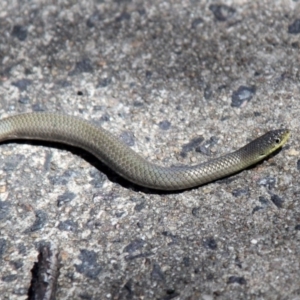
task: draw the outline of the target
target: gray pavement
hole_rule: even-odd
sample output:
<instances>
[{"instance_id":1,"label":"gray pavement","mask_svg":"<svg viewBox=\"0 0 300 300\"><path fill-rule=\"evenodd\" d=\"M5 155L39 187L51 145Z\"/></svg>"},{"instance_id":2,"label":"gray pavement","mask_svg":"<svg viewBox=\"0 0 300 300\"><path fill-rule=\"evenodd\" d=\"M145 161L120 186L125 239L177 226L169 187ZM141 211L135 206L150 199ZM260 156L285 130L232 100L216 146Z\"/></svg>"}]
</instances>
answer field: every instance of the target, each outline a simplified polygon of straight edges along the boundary
<instances>
[{"instance_id":1,"label":"gray pavement","mask_svg":"<svg viewBox=\"0 0 300 300\"><path fill-rule=\"evenodd\" d=\"M54 111L82 117L108 129L146 158L164 165L195 164L234 150L268 130L285 127L292 130L292 137L279 153L260 164L229 178L179 193L161 193L140 188L121 179L87 153L74 148L50 143L26 142L2 143L0 147L0 299L26 299L46 287L58 299L287 299L300 300L300 190L299 186L300 80L300 2L291 0L217 1L177 0L157 1L118 0L112 1L10 1L0 0L0 118L24 112L41 111Z\"/></svg>"}]
</instances>

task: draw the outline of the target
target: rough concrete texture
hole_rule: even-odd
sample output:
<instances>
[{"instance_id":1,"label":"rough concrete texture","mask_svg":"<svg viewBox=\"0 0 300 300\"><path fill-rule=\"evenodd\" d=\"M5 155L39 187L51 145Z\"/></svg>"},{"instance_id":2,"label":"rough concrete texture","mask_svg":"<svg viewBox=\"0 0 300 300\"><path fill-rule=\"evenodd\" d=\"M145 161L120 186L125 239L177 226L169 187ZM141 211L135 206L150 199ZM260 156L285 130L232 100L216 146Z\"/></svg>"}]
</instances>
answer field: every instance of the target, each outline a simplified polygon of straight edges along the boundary
<instances>
[{"instance_id":1,"label":"rough concrete texture","mask_svg":"<svg viewBox=\"0 0 300 300\"><path fill-rule=\"evenodd\" d=\"M300 2L291 0L217 1L184 0L148 1L135 0L95 1L50 0L38 1L0 0L0 117L35 111L57 111L91 120L111 131L148 159L167 165L196 163L234 150L270 129L289 127L293 136L279 153L262 163L230 178L178 193L160 193L140 188L121 179L87 153L74 148L50 143L20 141L0 144L0 299L27 299L34 275L33 268L38 263L38 253L51 253L46 246L54 245L59 252L60 262L56 299L300 299L300 191L299 187L300 83Z\"/></svg>"}]
</instances>

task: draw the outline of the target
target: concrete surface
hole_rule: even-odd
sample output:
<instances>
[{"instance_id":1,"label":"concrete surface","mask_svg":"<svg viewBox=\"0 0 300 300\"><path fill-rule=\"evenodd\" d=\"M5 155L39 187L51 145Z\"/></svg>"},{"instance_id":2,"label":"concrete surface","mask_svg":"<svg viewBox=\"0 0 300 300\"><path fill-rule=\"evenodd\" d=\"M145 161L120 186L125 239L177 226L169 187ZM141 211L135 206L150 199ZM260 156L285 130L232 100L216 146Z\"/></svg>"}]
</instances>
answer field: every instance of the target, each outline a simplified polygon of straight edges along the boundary
<instances>
[{"instance_id":1,"label":"concrete surface","mask_svg":"<svg viewBox=\"0 0 300 300\"><path fill-rule=\"evenodd\" d=\"M27 299L41 246L54 245L59 251L60 266L55 299L295 299L300 300L300 190L299 186L300 98L300 2L291 0L217 1L177 0L155 1L128 0L99 1L16 1L0 0L0 117L34 111L59 111L93 121L114 133L148 159L167 165L178 164L192 164L237 149L250 140L271 129L286 127L292 129L292 137L279 153L265 162L229 178L181 193L159 193L134 186L116 176L87 153L67 146L35 142L2 143L0 151L0 299Z\"/></svg>"}]
</instances>

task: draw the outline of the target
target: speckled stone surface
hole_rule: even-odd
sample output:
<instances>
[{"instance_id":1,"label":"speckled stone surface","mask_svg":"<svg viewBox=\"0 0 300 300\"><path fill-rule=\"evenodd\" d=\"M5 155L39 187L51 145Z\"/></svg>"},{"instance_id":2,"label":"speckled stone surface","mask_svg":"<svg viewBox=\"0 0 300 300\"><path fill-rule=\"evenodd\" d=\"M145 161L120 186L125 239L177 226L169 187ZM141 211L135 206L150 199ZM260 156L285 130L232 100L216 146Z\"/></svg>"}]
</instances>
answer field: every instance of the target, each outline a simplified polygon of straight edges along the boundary
<instances>
[{"instance_id":1,"label":"speckled stone surface","mask_svg":"<svg viewBox=\"0 0 300 300\"><path fill-rule=\"evenodd\" d=\"M87 153L74 148L50 143L26 142L2 143L0 147L0 299L27 299L33 275L32 270L38 259L39 249L52 242L60 254L60 266L56 294L57 299L291 299L300 300L300 191L299 186L300 154L300 2L291 0L217 1L178 0L154 1L123 0L107 1L16 1L0 0L0 117L34 111L58 111L90 120L109 130L148 159L167 165L192 164L233 150L270 129L289 127L293 133L289 142L278 154L261 164L229 178L181 193L159 193L137 187L121 179Z\"/></svg>"}]
</instances>

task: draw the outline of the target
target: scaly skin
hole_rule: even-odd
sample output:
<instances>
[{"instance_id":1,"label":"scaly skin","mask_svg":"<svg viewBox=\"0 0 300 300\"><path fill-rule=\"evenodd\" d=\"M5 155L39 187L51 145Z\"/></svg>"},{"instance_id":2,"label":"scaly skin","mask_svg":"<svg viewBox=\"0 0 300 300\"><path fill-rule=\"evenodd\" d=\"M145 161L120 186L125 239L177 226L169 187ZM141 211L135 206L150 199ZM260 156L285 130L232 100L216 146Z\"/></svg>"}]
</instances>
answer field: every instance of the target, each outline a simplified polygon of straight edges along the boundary
<instances>
[{"instance_id":1,"label":"scaly skin","mask_svg":"<svg viewBox=\"0 0 300 300\"><path fill-rule=\"evenodd\" d=\"M60 142L82 148L96 156L100 160L117 173L128 180L141 186L147 187L160 190L181 190L201 185L238 172L262 160L282 146L287 140L290 134L289 130L285 129L270 131L236 151L212 160L193 166L163 167L149 162L120 141L107 131L84 120L75 117L54 113L28 113L10 117L0 120L0 141L16 139L30 139Z\"/></svg>"}]
</instances>

